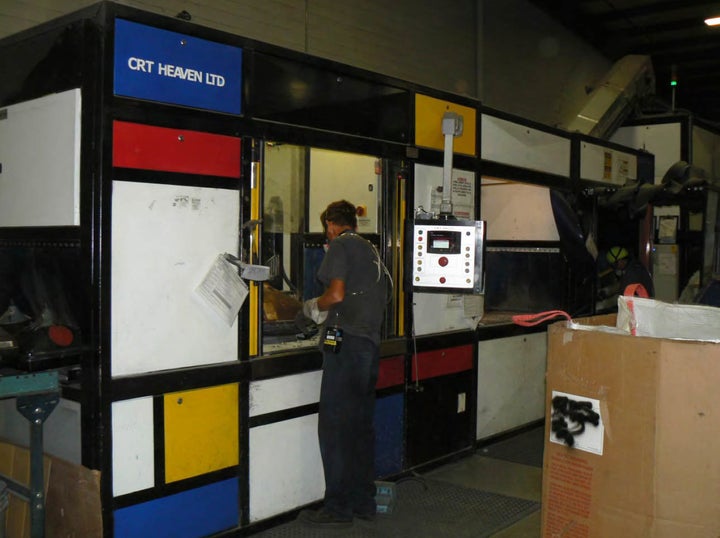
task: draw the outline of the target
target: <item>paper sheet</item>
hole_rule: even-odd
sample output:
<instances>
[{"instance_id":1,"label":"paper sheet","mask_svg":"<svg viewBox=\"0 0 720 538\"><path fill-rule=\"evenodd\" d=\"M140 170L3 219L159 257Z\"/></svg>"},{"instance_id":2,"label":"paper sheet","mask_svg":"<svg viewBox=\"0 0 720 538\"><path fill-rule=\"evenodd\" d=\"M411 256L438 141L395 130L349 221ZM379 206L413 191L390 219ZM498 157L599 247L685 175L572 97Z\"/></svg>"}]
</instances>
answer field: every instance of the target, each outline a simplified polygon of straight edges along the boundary
<instances>
[{"instance_id":1,"label":"paper sheet","mask_svg":"<svg viewBox=\"0 0 720 538\"><path fill-rule=\"evenodd\" d=\"M204 304L229 326L233 324L236 317L249 292L247 285L240 277L235 266L229 262L220 253L203 280L195 291Z\"/></svg>"}]
</instances>

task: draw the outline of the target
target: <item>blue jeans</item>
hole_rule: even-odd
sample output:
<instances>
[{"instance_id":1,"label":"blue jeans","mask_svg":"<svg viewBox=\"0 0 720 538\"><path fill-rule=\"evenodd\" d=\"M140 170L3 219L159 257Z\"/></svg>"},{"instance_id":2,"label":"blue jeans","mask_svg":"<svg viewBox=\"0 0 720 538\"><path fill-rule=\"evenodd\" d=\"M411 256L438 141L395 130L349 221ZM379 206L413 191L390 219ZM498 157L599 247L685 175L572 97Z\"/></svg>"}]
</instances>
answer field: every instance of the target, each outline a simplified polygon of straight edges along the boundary
<instances>
[{"instance_id":1,"label":"blue jeans","mask_svg":"<svg viewBox=\"0 0 720 538\"><path fill-rule=\"evenodd\" d=\"M351 517L353 513L375 513L374 429L375 387L378 375L379 359L379 348L369 339L345 334L340 353L324 352L323 369L319 408L318 436L325 477L325 508L338 516Z\"/></svg>"}]
</instances>

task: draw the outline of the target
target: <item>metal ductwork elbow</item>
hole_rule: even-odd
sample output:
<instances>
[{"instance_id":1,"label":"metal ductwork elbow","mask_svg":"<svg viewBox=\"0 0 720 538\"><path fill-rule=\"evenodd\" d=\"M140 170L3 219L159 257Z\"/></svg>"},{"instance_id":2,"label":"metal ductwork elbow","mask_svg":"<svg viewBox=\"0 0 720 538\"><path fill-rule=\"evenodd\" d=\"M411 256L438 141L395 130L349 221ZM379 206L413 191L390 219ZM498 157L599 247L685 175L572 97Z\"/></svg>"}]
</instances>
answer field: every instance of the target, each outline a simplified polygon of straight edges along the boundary
<instances>
[{"instance_id":1,"label":"metal ductwork elbow","mask_svg":"<svg viewBox=\"0 0 720 538\"><path fill-rule=\"evenodd\" d=\"M570 131L575 131L602 139L608 139L630 113L634 102L643 97L655 93L655 77L650 55L627 55L616 62L610 70L603 78L598 85L589 95L587 101L579 112L566 128Z\"/></svg>"}]
</instances>

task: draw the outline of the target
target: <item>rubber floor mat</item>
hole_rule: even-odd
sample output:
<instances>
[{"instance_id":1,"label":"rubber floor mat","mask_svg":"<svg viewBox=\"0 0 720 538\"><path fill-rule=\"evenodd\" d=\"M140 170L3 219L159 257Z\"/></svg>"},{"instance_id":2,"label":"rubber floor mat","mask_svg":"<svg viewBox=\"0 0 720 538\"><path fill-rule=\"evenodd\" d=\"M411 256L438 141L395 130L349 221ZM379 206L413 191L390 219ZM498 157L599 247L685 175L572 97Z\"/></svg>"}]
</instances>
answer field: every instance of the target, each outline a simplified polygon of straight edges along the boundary
<instances>
[{"instance_id":1,"label":"rubber floor mat","mask_svg":"<svg viewBox=\"0 0 720 538\"><path fill-rule=\"evenodd\" d=\"M396 498L392 513L378 515L373 523L355 519L352 528L330 530L311 526L298 521L287 523L254 535L269 538L295 538L335 536L366 538L377 537L478 538L489 537L541 508L539 502L506 496L460 486L446 482L421 478L404 479L396 484Z\"/></svg>"}]
</instances>

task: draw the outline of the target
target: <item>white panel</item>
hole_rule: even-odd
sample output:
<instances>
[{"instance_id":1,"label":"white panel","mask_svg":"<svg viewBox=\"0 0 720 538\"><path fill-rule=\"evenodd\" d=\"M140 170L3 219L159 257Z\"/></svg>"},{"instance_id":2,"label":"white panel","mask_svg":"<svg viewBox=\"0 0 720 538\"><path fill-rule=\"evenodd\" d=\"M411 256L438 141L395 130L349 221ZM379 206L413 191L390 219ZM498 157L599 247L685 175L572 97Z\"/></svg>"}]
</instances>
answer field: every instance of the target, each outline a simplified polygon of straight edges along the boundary
<instances>
[{"instance_id":1,"label":"white panel","mask_svg":"<svg viewBox=\"0 0 720 538\"><path fill-rule=\"evenodd\" d=\"M322 498L324 494L324 475L317 437L317 414L286 421L252 428L249 434L249 513L251 523L261 520L313 502Z\"/></svg>"},{"instance_id":2,"label":"white panel","mask_svg":"<svg viewBox=\"0 0 720 538\"><path fill-rule=\"evenodd\" d=\"M0 226L68 226L80 224L79 207L81 93L78 88L0 109Z\"/></svg>"},{"instance_id":3,"label":"white panel","mask_svg":"<svg viewBox=\"0 0 720 538\"><path fill-rule=\"evenodd\" d=\"M153 402L152 396L116 402L112 403L112 443L113 495L117 496L153 487L154 483Z\"/></svg>"},{"instance_id":4,"label":"white panel","mask_svg":"<svg viewBox=\"0 0 720 538\"><path fill-rule=\"evenodd\" d=\"M320 386L322 378L322 371L315 371L302 374L251 382L249 390L249 416L255 416L315 403L319 401Z\"/></svg>"},{"instance_id":5,"label":"white panel","mask_svg":"<svg viewBox=\"0 0 720 538\"><path fill-rule=\"evenodd\" d=\"M414 332L418 335L423 335L455 330L474 329L482 315L482 298L473 295L453 294L419 293L413 293L413 314ZM480 313L476 316L467 313L464 302L474 300L479 301L481 306L473 307L473 313Z\"/></svg>"},{"instance_id":6,"label":"white panel","mask_svg":"<svg viewBox=\"0 0 720 538\"><path fill-rule=\"evenodd\" d=\"M481 439L519 427L545 417L545 380L547 345L547 336L544 332L527 335L478 342L478 388L477 411L477 439Z\"/></svg>"},{"instance_id":7,"label":"white panel","mask_svg":"<svg viewBox=\"0 0 720 538\"><path fill-rule=\"evenodd\" d=\"M581 162L580 179L608 182L618 185L624 185L628 179L637 180L637 157L632 154L585 142L582 142L580 156Z\"/></svg>"},{"instance_id":8,"label":"white panel","mask_svg":"<svg viewBox=\"0 0 720 538\"><path fill-rule=\"evenodd\" d=\"M713 273L716 250L716 240L718 236L718 231L711 232L716 224L719 216L718 212L720 209L719 193L711 190L707 192L706 209L704 213L704 225L706 232L704 233L703 258L703 265L701 269L702 277L701 285L706 286L714 276ZM691 276L691 282L694 277Z\"/></svg>"},{"instance_id":9,"label":"white panel","mask_svg":"<svg viewBox=\"0 0 720 538\"><path fill-rule=\"evenodd\" d=\"M678 288L679 270L679 247L675 244L667 244L665 245L656 243L653 247L652 261L653 265L653 271L652 275L655 294L654 298L660 301L671 303L678 301L679 292Z\"/></svg>"},{"instance_id":10,"label":"white panel","mask_svg":"<svg viewBox=\"0 0 720 538\"><path fill-rule=\"evenodd\" d=\"M544 187L508 182L501 182L483 179L481 201L481 218L487 222L487 240L533 240L558 241L559 237L553 215L550 199L549 190Z\"/></svg>"},{"instance_id":11,"label":"white panel","mask_svg":"<svg viewBox=\"0 0 720 538\"><path fill-rule=\"evenodd\" d=\"M230 328L199 302L194 291L212 265L217 255L226 252L238 254L239 196L237 191L218 189L114 181L113 185L112 238L112 338L111 347L113 376L237 360L237 319Z\"/></svg>"},{"instance_id":12,"label":"white panel","mask_svg":"<svg viewBox=\"0 0 720 538\"><path fill-rule=\"evenodd\" d=\"M366 217L358 217L358 232L363 233L378 233L378 208L379 176L376 172L376 158L363 155L325 150L311 149L310 175L309 232L324 232L318 217L330 202L345 199L356 206L364 205L368 211Z\"/></svg>"},{"instance_id":13,"label":"white panel","mask_svg":"<svg viewBox=\"0 0 720 538\"><path fill-rule=\"evenodd\" d=\"M553 174L569 177L570 173L570 140L566 138L502 119L483 114L481 118L481 137L482 143L481 154L483 159L496 162Z\"/></svg>"},{"instance_id":14,"label":"white panel","mask_svg":"<svg viewBox=\"0 0 720 538\"><path fill-rule=\"evenodd\" d=\"M715 154L718 148L718 141L720 137L714 133L698 127L693 127L692 132L692 164L701 168L708 174L708 177L716 177L714 174L714 168Z\"/></svg>"},{"instance_id":15,"label":"white panel","mask_svg":"<svg viewBox=\"0 0 720 538\"><path fill-rule=\"evenodd\" d=\"M81 442L82 438L81 429L81 406L79 402L61 398L58 404L44 424L43 441L45 452L72 463L81 464L82 457Z\"/></svg>"},{"instance_id":16,"label":"white panel","mask_svg":"<svg viewBox=\"0 0 720 538\"><path fill-rule=\"evenodd\" d=\"M655 183L658 184L668 169L681 159L681 122L663 124L623 127L619 128L611 138L611 141L625 146L637 149L643 149L655 155Z\"/></svg>"}]
</instances>

